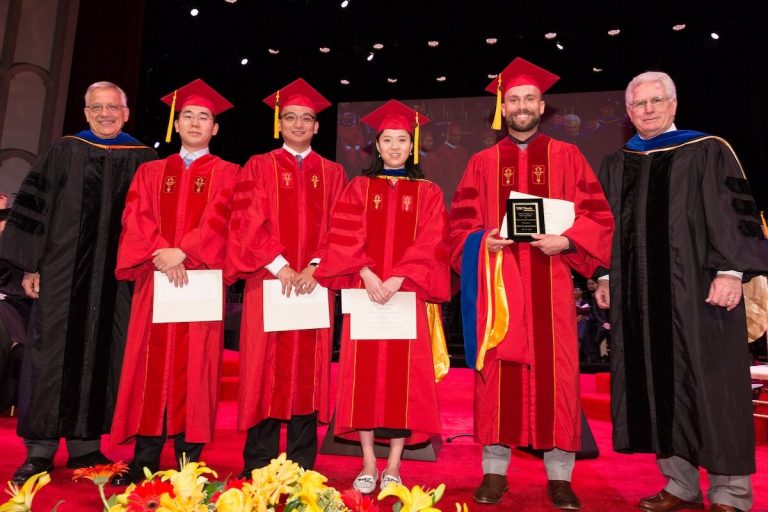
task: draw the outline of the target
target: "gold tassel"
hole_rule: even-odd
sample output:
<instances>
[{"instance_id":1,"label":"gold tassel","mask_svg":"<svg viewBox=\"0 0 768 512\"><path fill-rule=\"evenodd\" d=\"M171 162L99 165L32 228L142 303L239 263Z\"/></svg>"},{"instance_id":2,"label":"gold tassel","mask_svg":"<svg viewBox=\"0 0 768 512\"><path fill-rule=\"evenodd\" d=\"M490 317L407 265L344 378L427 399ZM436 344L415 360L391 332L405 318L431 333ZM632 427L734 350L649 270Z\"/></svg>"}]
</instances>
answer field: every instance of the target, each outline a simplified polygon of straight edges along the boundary
<instances>
[{"instance_id":1,"label":"gold tassel","mask_svg":"<svg viewBox=\"0 0 768 512\"><path fill-rule=\"evenodd\" d=\"M419 119L419 115L416 111L416 123L414 137L414 164L419 164L419 144L420 134Z\"/></svg>"},{"instance_id":2,"label":"gold tassel","mask_svg":"<svg viewBox=\"0 0 768 512\"><path fill-rule=\"evenodd\" d=\"M448 373L450 366L450 361L441 315L441 309L438 304L430 303L426 303L428 323L431 341L433 364L436 382L442 381Z\"/></svg>"},{"instance_id":3,"label":"gold tassel","mask_svg":"<svg viewBox=\"0 0 768 512\"><path fill-rule=\"evenodd\" d=\"M280 108L279 105L279 98L280 94L279 89L276 94L275 106L274 117L274 131L273 135L274 139L279 139L279 112Z\"/></svg>"},{"instance_id":4,"label":"gold tassel","mask_svg":"<svg viewBox=\"0 0 768 512\"><path fill-rule=\"evenodd\" d=\"M765 238L768 239L768 222L766 222L765 212L761 210L760 214L762 223L763 232Z\"/></svg>"},{"instance_id":5,"label":"gold tassel","mask_svg":"<svg viewBox=\"0 0 768 512\"><path fill-rule=\"evenodd\" d=\"M502 77L500 72L498 77L498 81L496 103L496 108L492 125L492 129L497 130L501 130L502 124L501 117L502 95Z\"/></svg>"},{"instance_id":6,"label":"gold tassel","mask_svg":"<svg viewBox=\"0 0 768 512\"><path fill-rule=\"evenodd\" d=\"M170 113L165 140L166 143L170 143L173 125L175 110L177 91L174 92L170 109Z\"/></svg>"}]
</instances>

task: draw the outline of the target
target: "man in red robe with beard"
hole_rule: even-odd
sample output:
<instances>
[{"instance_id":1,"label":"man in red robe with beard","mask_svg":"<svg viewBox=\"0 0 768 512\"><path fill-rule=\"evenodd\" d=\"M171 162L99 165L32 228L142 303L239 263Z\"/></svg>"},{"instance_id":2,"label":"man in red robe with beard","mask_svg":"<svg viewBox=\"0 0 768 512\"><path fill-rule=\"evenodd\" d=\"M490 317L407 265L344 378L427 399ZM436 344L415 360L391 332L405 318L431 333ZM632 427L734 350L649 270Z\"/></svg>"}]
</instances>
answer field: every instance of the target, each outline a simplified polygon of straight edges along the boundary
<instances>
[{"instance_id":1,"label":"man in red robe with beard","mask_svg":"<svg viewBox=\"0 0 768 512\"><path fill-rule=\"evenodd\" d=\"M263 281L276 278L281 282L283 293L311 293L317 283L313 276L316 267L322 258L331 209L342 190L347 178L342 166L324 158L313 151L310 144L319 127L316 114L331 104L301 78L263 100L275 110L275 138L281 133L285 144L280 148L251 158L245 166L236 187L233 201L227 275L245 280L244 302L240 339L240 387L238 428L248 429L245 447L243 476L249 476L253 469L265 466L278 455L281 424L287 422L287 456L308 470L313 467L317 452L317 421L329 422L330 369L333 327L328 328L273 332L265 332L263 318ZM334 307L333 295L329 291L329 314L332 320ZM268 253L273 257L264 264L263 258Z\"/></svg>"},{"instance_id":2,"label":"man in red robe with beard","mask_svg":"<svg viewBox=\"0 0 768 512\"><path fill-rule=\"evenodd\" d=\"M591 277L597 266L608 267L613 219L599 183L585 158L574 145L561 142L537 132L545 106L541 96L559 77L517 57L491 84L487 90L498 95L497 122L500 129L500 113L506 120L509 136L472 157L454 197L450 217L451 256L453 268L462 275L462 304L468 361L474 361L473 342L477 348L475 384L475 439L483 445L483 481L473 497L479 503L499 503L508 487L506 476L512 446L529 446L543 451L548 480L547 495L557 509L580 509L580 501L569 486L576 452L580 447L580 422L578 356L572 270ZM562 233L533 235L533 242L512 242L499 230L511 191L574 202L574 224ZM466 296L474 288L476 302Z\"/></svg>"},{"instance_id":3,"label":"man in red robe with beard","mask_svg":"<svg viewBox=\"0 0 768 512\"><path fill-rule=\"evenodd\" d=\"M210 154L208 145L219 128L215 116L233 106L203 81L198 79L162 99L180 112L174 124L182 143L180 153L140 166L128 193L118 254L116 274L117 279L135 281L135 286L124 363L111 433L113 442L120 443L136 437L134 456L127 473L113 477L112 484L125 485L143 480L143 467L157 471L166 436L175 436L174 447L177 460L184 456L193 461L199 460L204 444L211 441L215 423L223 346L223 321L153 323L154 274L159 271L178 288L188 284L187 270L223 269L226 259L226 237L232 191L239 167Z\"/></svg>"}]
</instances>

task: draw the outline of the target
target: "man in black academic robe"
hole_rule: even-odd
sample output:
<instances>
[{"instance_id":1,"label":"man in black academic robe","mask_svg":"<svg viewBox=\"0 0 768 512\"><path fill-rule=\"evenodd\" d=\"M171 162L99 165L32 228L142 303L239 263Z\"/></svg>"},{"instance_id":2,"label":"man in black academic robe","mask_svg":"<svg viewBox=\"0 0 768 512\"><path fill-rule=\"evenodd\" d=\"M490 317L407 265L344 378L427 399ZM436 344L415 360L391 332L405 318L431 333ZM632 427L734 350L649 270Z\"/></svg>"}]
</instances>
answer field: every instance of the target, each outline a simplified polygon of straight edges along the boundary
<instances>
[{"instance_id":1,"label":"man in black academic robe","mask_svg":"<svg viewBox=\"0 0 768 512\"><path fill-rule=\"evenodd\" d=\"M711 511L748 510L752 504L751 473L755 472L754 437L746 325L741 284L756 274L768 272L768 247L748 184L733 149L723 139L696 132L677 130L673 124L677 103L674 84L666 73L650 72L637 76L627 87L627 111L638 132L623 149L605 157L599 176L616 220L610 279L600 278L596 297L602 308L610 304L612 319L612 404L614 448L618 451L656 453L659 467L669 482L660 493L640 501L642 510L661 511L703 507L698 466L709 471Z\"/></svg>"},{"instance_id":2,"label":"man in black academic robe","mask_svg":"<svg viewBox=\"0 0 768 512\"><path fill-rule=\"evenodd\" d=\"M127 192L136 169L142 162L157 159L155 152L121 130L129 115L124 91L110 82L98 82L88 87L84 112L91 129L57 140L41 154L23 181L0 239L0 260L24 272L22 284L27 294L36 300L31 313L29 333L23 356L17 431L27 446L27 458L14 474L13 480L20 484L37 472L53 470L53 460L60 436L67 439L69 458L66 467L75 468L110 462L100 451L100 435L109 431L124 346L131 296L127 283L117 283L114 273L122 212Z\"/></svg>"}]
</instances>

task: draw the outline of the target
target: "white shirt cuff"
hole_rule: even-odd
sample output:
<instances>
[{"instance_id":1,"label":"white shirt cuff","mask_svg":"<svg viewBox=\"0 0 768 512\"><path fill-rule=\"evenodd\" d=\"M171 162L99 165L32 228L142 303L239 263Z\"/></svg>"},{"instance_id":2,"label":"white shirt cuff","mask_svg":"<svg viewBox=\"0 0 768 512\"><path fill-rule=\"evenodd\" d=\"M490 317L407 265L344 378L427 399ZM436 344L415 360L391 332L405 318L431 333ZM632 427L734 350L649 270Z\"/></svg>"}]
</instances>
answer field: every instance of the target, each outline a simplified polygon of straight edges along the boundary
<instances>
[{"instance_id":1,"label":"white shirt cuff","mask_svg":"<svg viewBox=\"0 0 768 512\"><path fill-rule=\"evenodd\" d=\"M598 277L598 281L609 281L609 274L608 274Z\"/></svg>"},{"instance_id":2,"label":"white shirt cuff","mask_svg":"<svg viewBox=\"0 0 768 512\"><path fill-rule=\"evenodd\" d=\"M284 267L289 264L287 260L281 255L278 255L271 263L266 265L265 267L272 275L277 276L278 272Z\"/></svg>"},{"instance_id":3,"label":"white shirt cuff","mask_svg":"<svg viewBox=\"0 0 768 512\"><path fill-rule=\"evenodd\" d=\"M311 259L310 264L319 264L321 260L321 259L316 257Z\"/></svg>"},{"instance_id":4,"label":"white shirt cuff","mask_svg":"<svg viewBox=\"0 0 768 512\"><path fill-rule=\"evenodd\" d=\"M729 275L737 278L741 280L743 276L742 272L731 270L727 270L729 271L718 271L717 274L720 275Z\"/></svg>"}]
</instances>

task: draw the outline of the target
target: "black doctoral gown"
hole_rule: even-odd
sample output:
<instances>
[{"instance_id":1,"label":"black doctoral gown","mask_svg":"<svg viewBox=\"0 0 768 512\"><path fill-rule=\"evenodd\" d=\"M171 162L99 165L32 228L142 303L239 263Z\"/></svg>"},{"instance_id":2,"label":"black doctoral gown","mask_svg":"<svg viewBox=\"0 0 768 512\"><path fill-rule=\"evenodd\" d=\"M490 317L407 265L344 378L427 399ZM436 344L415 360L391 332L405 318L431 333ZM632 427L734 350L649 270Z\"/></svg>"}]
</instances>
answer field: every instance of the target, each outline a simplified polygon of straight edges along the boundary
<instances>
[{"instance_id":1,"label":"black doctoral gown","mask_svg":"<svg viewBox=\"0 0 768 512\"><path fill-rule=\"evenodd\" d=\"M18 435L28 439L93 438L108 432L118 384L131 298L127 283L118 283L114 275L117 248L126 193L139 163L157 158L155 152L126 134L110 141L97 140L91 132L81 132L77 137L67 136L54 143L39 157L22 183L0 241L0 259L23 271L40 273L40 297L33 306L23 360L19 399Z\"/></svg>"},{"instance_id":2,"label":"black doctoral gown","mask_svg":"<svg viewBox=\"0 0 768 512\"><path fill-rule=\"evenodd\" d=\"M642 150L626 148L605 157L599 176L616 221L610 277L612 328L611 348L613 439L616 451L655 453L659 456L677 455L716 474L743 475L755 472L754 435L745 312L742 301L734 311L704 303L718 270L743 271L745 281L755 274L768 272L768 244L763 237L750 189L734 152L724 140L702 134L679 136L671 132Z\"/></svg>"}]
</instances>

